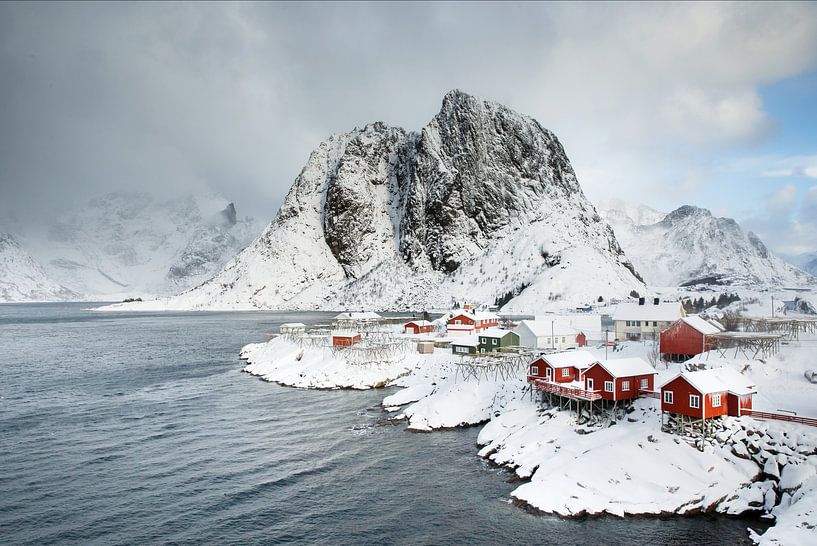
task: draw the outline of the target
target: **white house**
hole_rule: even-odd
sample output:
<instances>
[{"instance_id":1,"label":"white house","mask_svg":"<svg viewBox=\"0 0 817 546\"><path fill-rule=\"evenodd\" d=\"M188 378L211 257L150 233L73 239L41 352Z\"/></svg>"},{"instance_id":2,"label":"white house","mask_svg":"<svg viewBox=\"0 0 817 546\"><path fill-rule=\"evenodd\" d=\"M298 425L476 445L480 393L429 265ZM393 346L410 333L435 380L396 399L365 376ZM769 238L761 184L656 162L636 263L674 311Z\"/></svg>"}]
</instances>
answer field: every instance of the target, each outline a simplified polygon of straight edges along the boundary
<instances>
[{"instance_id":1,"label":"white house","mask_svg":"<svg viewBox=\"0 0 817 546\"><path fill-rule=\"evenodd\" d=\"M585 334L587 340L597 342L605 340L605 334L602 326L601 315L589 313L576 313L578 314L540 315L535 316L536 321L544 321L548 322L552 320L557 324L572 328Z\"/></svg>"},{"instance_id":2,"label":"white house","mask_svg":"<svg viewBox=\"0 0 817 546\"><path fill-rule=\"evenodd\" d=\"M285 335L295 335L304 334L307 326L303 323L285 323L280 325L279 330L280 334Z\"/></svg>"},{"instance_id":3,"label":"white house","mask_svg":"<svg viewBox=\"0 0 817 546\"><path fill-rule=\"evenodd\" d=\"M637 303L622 303L618 305L612 317L615 325L615 339L623 340L657 339L659 333L686 314L680 302L661 302L659 298L650 299L640 298Z\"/></svg>"},{"instance_id":4,"label":"white house","mask_svg":"<svg viewBox=\"0 0 817 546\"><path fill-rule=\"evenodd\" d=\"M578 347L577 337L580 332L575 329L552 320L524 320L512 331L519 336L519 345L523 347L527 347L539 349L546 349L550 348L560 350Z\"/></svg>"}]
</instances>

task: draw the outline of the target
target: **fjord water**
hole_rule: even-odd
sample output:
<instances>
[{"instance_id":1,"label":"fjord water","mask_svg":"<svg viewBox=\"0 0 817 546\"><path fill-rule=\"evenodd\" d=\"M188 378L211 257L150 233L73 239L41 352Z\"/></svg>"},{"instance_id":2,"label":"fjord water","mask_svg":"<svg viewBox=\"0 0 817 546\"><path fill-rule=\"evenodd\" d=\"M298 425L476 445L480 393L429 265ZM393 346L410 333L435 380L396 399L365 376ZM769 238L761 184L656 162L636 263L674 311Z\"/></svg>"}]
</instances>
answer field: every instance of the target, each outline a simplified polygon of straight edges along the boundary
<instances>
[{"instance_id":1,"label":"fjord water","mask_svg":"<svg viewBox=\"0 0 817 546\"><path fill-rule=\"evenodd\" d=\"M748 521L717 518L613 519L564 520L530 514L510 504L510 474L486 464L476 456L477 428L424 434L406 433L403 426L383 425L379 403L385 391L310 391L285 388L242 373L237 351L246 343L264 340L284 321L328 322L329 313L200 313L152 314L102 313L87 310L89 304L0 305L0 543L79 543L83 544L193 542L220 543L562 543L693 544L746 542Z\"/></svg>"}]
</instances>

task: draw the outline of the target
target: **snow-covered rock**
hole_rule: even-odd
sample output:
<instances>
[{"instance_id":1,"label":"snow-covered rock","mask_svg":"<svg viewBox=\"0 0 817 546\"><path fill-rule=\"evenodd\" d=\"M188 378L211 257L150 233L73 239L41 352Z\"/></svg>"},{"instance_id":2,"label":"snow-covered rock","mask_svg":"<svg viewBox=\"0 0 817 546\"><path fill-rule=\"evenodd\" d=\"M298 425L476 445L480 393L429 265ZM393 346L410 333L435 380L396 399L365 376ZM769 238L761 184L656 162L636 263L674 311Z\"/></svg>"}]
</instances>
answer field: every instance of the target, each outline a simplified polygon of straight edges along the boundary
<instances>
[{"instance_id":1,"label":"snow-covered rock","mask_svg":"<svg viewBox=\"0 0 817 546\"><path fill-rule=\"evenodd\" d=\"M56 301L76 298L77 294L66 288L48 276L40 264L26 252L16 239L7 233L0 233L0 302L45 301Z\"/></svg>"},{"instance_id":2,"label":"snow-covered rock","mask_svg":"<svg viewBox=\"0 0 817 546\"><path fill-rule=\"evenodd\" d=\"M792 266L770 252L759 238L751 232L745 233L734 219L715 217L706 209L685 205L658 219L661 213L648 214L649 208L616 202L606 202L601 213L611 224L622 247L648 285L660 287L702 285L738 285L756 287L772 287L814 285L817 281L813 276Z\"/></svg>"},{"instance_id":3,"label":"snow-covered rock","mask_svg":"<svg viewBox=\"0 0 817 546\"><path fill-rule=\"evenodd\" d=\"M417 134L377 122L327 139L312 153L277 215L261 237L229 263L213 279L179 297L140 304L133 308L213 309L275 308L279 309L414 308L425 307L448 308L453 300L490 303L507 294L513 297L505 310L532 311L551 305L564 308L605 298L626 296L631 290L643 287L610 228L584 196L566 154L556 136L533 119L459 91L446 94L440 112Z\"/></svg>"}]
</instances>

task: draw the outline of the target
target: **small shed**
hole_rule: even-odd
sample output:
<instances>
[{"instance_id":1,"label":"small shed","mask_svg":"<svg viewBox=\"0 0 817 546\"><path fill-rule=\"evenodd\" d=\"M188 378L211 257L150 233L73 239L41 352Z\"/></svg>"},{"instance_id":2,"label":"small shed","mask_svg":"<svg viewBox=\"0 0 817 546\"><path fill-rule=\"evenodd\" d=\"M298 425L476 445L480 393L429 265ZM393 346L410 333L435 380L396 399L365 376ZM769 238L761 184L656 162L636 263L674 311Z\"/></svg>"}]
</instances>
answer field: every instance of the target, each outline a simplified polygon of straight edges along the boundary
<instances>
[{"instance_id":1,"label":"small shed","mask_svg":"<svg viewBox=\"0 0 817 546\"><path fill-rule=\"evenodd\" d=\"M425 320L413 320L404 324L404 334L412 334L431 333L433 330L433 323Z\"/></svg>"},{"instance_id":2,"label":"small shed","mask_svg":"<svg viewBox=\"0 0 817 546\"><path fill-rule=\"evenodd\" d=\"M752 408L752 395L756 392L753 383L739 372L730 368L715 368L691 372L683 372L661 386L661 406L662 412L682 415L704 420L725 415L740 416L743 410Z\"/></svg>"},{"instance_id":3,"label":"small shed","mask_svg":"<svg viewBox=\"0 0 817 546\"><path fill-rule=\"evenodd\" d=\"M598 391L603 399L612 401L629 400L640 397L641 391L651 392L654 388L654 380L657 373L653 367L641 358L624 358L621 359L600 360L591 365L584 374L586 391Z\"/></svg>"},{"instance_id":4,"label":"small shed","mask_svg":"<svg viewBox=\"0 0 817 546\"><path fill-rule=\"evenodd\" d=\"M715 348L715 341L705 337L722 332L721 327L704 319L698 315L690 315L679 319L661 332L659 338L660 352L667 360L676 361L684 361L694 356Z\"/></svg>"},{"instance_id":5,"label":"small shed","mask_svg":"<svg viewBox=\"0 0 817 546\"><path fill-rule=\"evenodd\" d=\"M462 337L451 342L452 353L458 355L474 354L478 353L479 339L477 335L471 335L466 337Z\"/></svg>"},{"instance_id":6,"label":"small shed","mask_svg":"<svg viewBox=\"0 0 817 546\"><path fill-rule=\"evenodd\" d=\"M421 341L417 343L417 352L421 354L433 354L435 346L434 341Z\"/></svg>"},{"instance_id":7,"label":"small shed","mask_svg":"<svg viewBox=\"0 0 817 546\"><path fill-rule=\"evenodd\" d=\"M279 333L282 335L297 335L304 334L306 330L306 325L303 323L284 323L279 326Z\"/></svg>"},{"instance_id":8,"label":"small shed","mask_svg":"<svg viewBox=\"0 0 817 546\"><path fill-rule=\"evenodd\" d=\"M581 380L581 375L594 363L598 360L592 353L584 350L569 351L544 355L533 361L529 366L528 382L537 379L559 383L566 383Z\"/></svg>"},{"instance_id":9,"label":"small shed","mask_svg":"<svg viewBox=\"0 0 817 546\"><path fill-rule=\"evenodd\" d=\"M343 332L336 332L332 334L332 345L335 347L350 347L360 342L361 340L361 333Z\"/></svg>"},{"instance_id":10,"label":"small shed","mask_svg":"<svg viewBox=\"0 0 817 546\"><path fill-rule=\"evenodd\" d=\"M480 353L492 352L507 347L519 347L519 336L511 330L502 330L498 328L489 328L478 333L479 342L478 349Z\"/></svg>"}]
</instances>

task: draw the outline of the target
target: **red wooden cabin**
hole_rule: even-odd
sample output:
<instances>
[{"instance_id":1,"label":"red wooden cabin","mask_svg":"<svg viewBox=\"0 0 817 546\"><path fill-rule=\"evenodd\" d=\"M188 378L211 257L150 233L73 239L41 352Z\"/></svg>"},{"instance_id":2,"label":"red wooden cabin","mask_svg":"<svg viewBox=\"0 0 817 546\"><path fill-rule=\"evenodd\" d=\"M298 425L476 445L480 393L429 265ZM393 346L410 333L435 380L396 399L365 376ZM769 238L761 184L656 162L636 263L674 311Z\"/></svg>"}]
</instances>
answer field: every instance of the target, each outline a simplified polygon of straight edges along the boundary
<instances>
[{"instance_id":1,"label":"red wooden cabin","mask_svg":"<svg viewBox=\"0 0 817 546\"><path fill-rule=\"evenodd\" d=\"M358 333L333 333L332 336L332 345L336 347L349 347L355 345L361 341L361 335Z\"/></svg>"},{"instance_id":2,"label":"red wooden cabin","mask_svg":"<svg viewBox=\"0 0 817 546\"><path fill-rule=\"evenodd\" d=\"M653 391L656 372L652 366L641 358L625 358L623 359L602 360L591 365L583 375L586 390L600 392L602 399L613 401L630 400L639 397L642 391Z\"/></svg>"},{"instance_id":3,"label":"red wooden cabin","mask_svg":"<svg viewBox=\"0 0 817 546\"><path fill-rule=\"evenodd\" d=\"M576 337L576 342L579 347L583 347L587 346L587 340L586 336L583 332L579 332Z\"/></svg>"},{"instance_id":4,"label":"red wooden cabin","mask_svg":"<svg viewBox=\"0 0 817 546\"><path fill-rule=\"evenodd\" d=\"M684 361L694 356L710 350L714 347L714 343L707 340L706 336L721 332L720 328L697 315L690 315L676 321L660 333L660 353L672 361Z\"/></svg>"},{"instance_id":5,"label":"red wooden cabin","mask_svg":"<svg viewBox=\"0 0 817 546\"><path fill-rule=\"evenodd\" d=\"M493 313L469 311L452 316L447 322L447 330L454 333L459 332L474 333L492 327L498 327L499 321L499 317Z\"/></svg>"},{"instance_id":6,"label":"red wooden cabin","mask_svg":"<svg viewBox=\"0 0 817 546\"><path fill-rule=\"evenodd\" d=\"M533 361L529 366L528 382L536 379L559 383L567 383L581 380L581 374L590 366L598 360L589 351L577 350L544 355Z\"/></svg>"},{"instance_id":7,"label":"red wooden cabin","mask_svg":"<svg viewBox=\"0 0 817 546\"><path fill-rule=\"evenodd\" d=\"M661 388L661 407L663 412L679 414L700 419L706 419L725 415L740 416L743 409L752 409L752 396L755 392L753 383L732 368L716 368L692 372L682 373L665 383Z\"/></svg>"},{"instance_id":8,"label":"red wooden cabin","mask_svg":"<svg viewBox=\"0 0 817 546\"><path fill-rule=\"evenodd\" d=\"M423 320L419 320L415 321L410 321L404 324L404 333L409 334L431 333L433 330L433 325L431 322Z\"/></svg>"}]
</instances>

